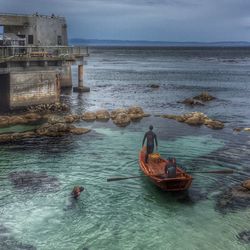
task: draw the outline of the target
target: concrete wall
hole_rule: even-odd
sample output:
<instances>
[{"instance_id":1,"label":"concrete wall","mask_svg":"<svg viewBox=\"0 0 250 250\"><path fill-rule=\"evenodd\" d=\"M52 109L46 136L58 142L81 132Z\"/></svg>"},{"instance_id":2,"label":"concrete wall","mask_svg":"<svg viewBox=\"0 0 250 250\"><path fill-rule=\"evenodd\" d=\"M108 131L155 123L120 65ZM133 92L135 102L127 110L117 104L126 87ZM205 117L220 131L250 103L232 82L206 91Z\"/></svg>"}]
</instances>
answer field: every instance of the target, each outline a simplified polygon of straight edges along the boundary
<instances>
[{"instance_id":1,"label":"concrete wall","mask_svg":"<svg viewBox=\"0 0 250 250\"><path fill-rule=\"evenodd\" d=\"M4 111L9 109L10 93L9 76L9 74L1 74L0 77L0 111Z\"/></svg>"},{"instance_id":2,"label":"concrete wall","mask_svg":"<svg viewBox=\"0 0 250 250\"><path fill-rule=\"evenodd\" d=\"M63 66L61 71L60 72L61 83L61 87L64 88L72 87L72 77L71 64L70 64Z\"/></svg>"},{"instance_id":3,"label":"concrete wall","mask_svg":"<svg viewBox=\"0 0 250 250\"><path fill-rule=\"evenodd\" d=\"M10 72L10 96L9 103L10 109L15 109L31 105L34 105L43 103L47 104L48 103L53 103L59 101L60 95L60 82L57 78L57 71L31 71L29 72Z\"/></svg>"},{"instance_id":4,"label":"concrete wall","mask_svg":"<svg viewBox=\"0 0 250 250\"><path fill-rule=\"evenodd\" d=\"M17 35L26 35L26 45L28 45L28 35L33 35L34 43L33 45L48 46L54 46L58 45L58 36L62 37L61 38L61 45L68 45L66 18L62 17L43 16L29 15L25 16L13 15L14 16L0 14L0 25L4 26L4 33L13 33Z\"/></svg>"}]
</instances>

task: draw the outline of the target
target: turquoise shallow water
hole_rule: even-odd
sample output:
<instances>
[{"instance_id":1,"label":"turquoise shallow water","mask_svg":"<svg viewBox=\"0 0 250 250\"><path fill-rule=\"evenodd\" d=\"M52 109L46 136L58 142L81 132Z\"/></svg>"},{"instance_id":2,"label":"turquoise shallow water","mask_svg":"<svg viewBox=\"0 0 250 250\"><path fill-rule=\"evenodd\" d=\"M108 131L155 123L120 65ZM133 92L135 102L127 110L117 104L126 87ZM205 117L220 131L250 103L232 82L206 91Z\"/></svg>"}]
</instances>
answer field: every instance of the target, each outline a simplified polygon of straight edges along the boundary
<instances>
[{"instance_id":1,"label":"turquoise shallow water","mask_svg":"<svg viewBox=\"0 0 250 250\"><path fill-rule=\"evenodd\" d=\"M183 249L247 249L246 245L240 243L236 237L237 233L248 228L250 216L249 210L223 215L215 210L215 203L214 196L220 191L213 186L223 177L217 176L195 175L192 188L186 201L178 200L175 195L167 194L159 190L144 177L139 170L137 159L137 155L147 123L152 122L155 118L148 118L143 122L133 124L124 129L115 128L110 124L97 123L89 125L95 129L89 134L81 136L67 136L63 138L28 141L17 145L3 146L1 150L1 184L0 188L1 216L1 223L11 230L11 234L19 241L31 244L40 249ZM156 118L160 128L157 132L159 137L160 153L165 156L170 155L175 155L180 163L188 169L203 169L203 166L192 166L191 162L224 148L226 141L218 138L207 129L199 131L197 135L184 135L179 138L168 140L161 138L161 128L172 127L167 120ZM58 178L60 185L51 192L40 190L34 192L30 190L15 189L10 183L8 174L16 170L46 171L50 175ZM79 184L87 188L74 208L67 208L69 194L73 186ZM106 178L117 175L121 176L142 175L139 179L107 183ZM205 166L210 169L219 167L216 163Z\"/></svg>"},{"instance_id":2,"label":"turquoise shallow water","mask_svg":"<svg viewBox=\"0 0 250 250\"><path fill-rule=\"evenodd\" d=\"M77 126L89 127L93 130L88 134L77 136L70 135L59 138L38 138L0 147L0 224L9 229L7 235L16 241L32 245L38 249L46 250L121 249L180 249L191 250L195 249L242 250L249 249L249 245L243 243L238 240L237 235L244 230L249 230L250 209L240 209L224 214L216 208L217 196L226 189L250 177L249 170L250 135L246 133L235 134L231 129L237 125L248 125L249 117L248 57L239 53L223 54L219 56L215 53L197 56L197 52L187 56L186 52L180 55L166 52L104 51L92 51L87 67L85 79L92 88L92 93L80 95L69 92L62 92L62 99L70 104L72 112L80 113L86 110L94 110L102 107L111 109L117 107L138 104L151 113L178 113L194 111L194 109L178 104L177 100L197 94L208 86L210 91L219 99L197 109L214 117L222 117L227 126L222 130L216 131L203 127L191 127L181 123L152 116L131 124L125 128L118 128L110 122L106 123L90 123L78 122ZM164 157L175 156L178 163L189 170L199 170L233 168L239 172L229 176L198 174L194 174L194 181L188 193L182 194L168 194L159 190L140 172L138 164L138 153L144 133L150 124L154 125L159 141L159 151ZM55 178L56 185L49 183L42 188L15 188L10 178L10 173L27 170L37 173L43 171ZM69 195L74 185L83 185L86 189L74 207L70 206ZM114 176L129 176L141 174L141 178L109 183L105 179ZM152 82L161 84L159 90L153 91L144 86ZM20 126L11 129L21 131L29 130L34 127ZM235 58L235 62L227 61L231 57ZM13 246L7 249L19 249Z\"/></svg>"}]
</instances>

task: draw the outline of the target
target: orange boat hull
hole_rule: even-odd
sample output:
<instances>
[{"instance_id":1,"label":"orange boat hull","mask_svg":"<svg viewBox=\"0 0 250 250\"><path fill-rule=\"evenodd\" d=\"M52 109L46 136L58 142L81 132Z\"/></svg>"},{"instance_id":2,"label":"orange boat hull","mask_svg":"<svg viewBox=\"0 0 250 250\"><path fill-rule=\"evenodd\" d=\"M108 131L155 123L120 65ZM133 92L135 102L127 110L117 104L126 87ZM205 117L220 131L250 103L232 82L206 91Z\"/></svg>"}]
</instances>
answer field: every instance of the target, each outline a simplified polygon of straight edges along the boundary
<instances>
[{"instance_id":1,"label":"orange boat hull","mask_svg":"<svg viewBox=\"0 0 250 250\"><path fill-rule=\"evenodd\" d=\"M168 160L160 158L161 159L157 162L154 161L149 158L149 160L147 164L145 161L145 148L140 151L139 156L139 165L144 174L157 186L163 190L166 191L181 191L186 190L191 186L192 180L192 176L188 174L180 168L177 166L176 174L176 178L170 178L166 177L165 172L165 167L168 162Z\"/></svg>"}]
</instances>

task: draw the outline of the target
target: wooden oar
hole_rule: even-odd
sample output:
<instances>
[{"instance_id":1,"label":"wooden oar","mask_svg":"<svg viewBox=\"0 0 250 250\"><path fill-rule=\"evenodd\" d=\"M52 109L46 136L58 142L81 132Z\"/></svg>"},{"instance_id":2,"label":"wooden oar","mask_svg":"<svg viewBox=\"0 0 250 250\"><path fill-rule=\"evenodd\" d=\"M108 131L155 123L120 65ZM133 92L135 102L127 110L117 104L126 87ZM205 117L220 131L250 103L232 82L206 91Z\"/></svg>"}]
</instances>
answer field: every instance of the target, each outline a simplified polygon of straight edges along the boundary
<instances>
[{"instance_id":1,"label":"wooden oar","mask_svg":"<svg viewBox=\"0 0 250 250\"><path fill-rule=\"evenodd\" d=\"M203 173L220 174L230 174L234 173L234 170L230 169L225 169L227 170L221 170L205 171L187 171L187 173ZM141 175L139 176L122 177L112 177L107 179L107 182L123 180L137 178L144 177L153 176L157 177L157 175ZM160 176L159 174L158 176Z\"/></svg>"},{"instance_id":2,"label":"wooden oar","mask_svg":"<svg viewBox=\"0 0 250 250\"><path fill-rule=\"evenodd\" d=\"M225 170L216 170L212 171L214 170L210 171L187 171L187 173L204 173L219 174L233 174L234 172L235 171L231 169L227 169Z\"/></svg>"},{"instance_id":3,"label":"wooden oar","mask_svg":"<svg viewBox=\"0 0 250 250\"><path fill-rule=\"evenodd\" d=\"M107 179L107 182L116 181L130 179L143 177L147 177L142 175L141 176L137 176L123 177L112 177Z\"/></svg>"}]
</instances>

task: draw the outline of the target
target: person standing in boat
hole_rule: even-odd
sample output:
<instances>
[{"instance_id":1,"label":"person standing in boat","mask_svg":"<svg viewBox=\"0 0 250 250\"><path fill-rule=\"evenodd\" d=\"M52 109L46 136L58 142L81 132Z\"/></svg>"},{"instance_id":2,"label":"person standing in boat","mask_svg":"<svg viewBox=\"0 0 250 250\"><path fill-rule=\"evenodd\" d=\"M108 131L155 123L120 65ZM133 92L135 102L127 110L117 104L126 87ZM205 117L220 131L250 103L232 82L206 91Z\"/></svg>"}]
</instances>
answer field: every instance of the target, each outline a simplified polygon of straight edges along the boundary
<instances>
[{"instance_id":1,"label":"person standing in boat","mask_svg":"<svg viewBox=\"0 0 250 250\"><path fill-rule=\"evenodd\" d=\"M145 140L147 140L146 153L145 161L147 164L148 160L148 155L153 153L154 149L154 142L156 145L156 150L158 150L158 146L157 137L155 133L153 131L153 127L151 124L149 127L149 131L145 133L142 144L142 148L144 146Z\"/></svg>"}]
</instances>

